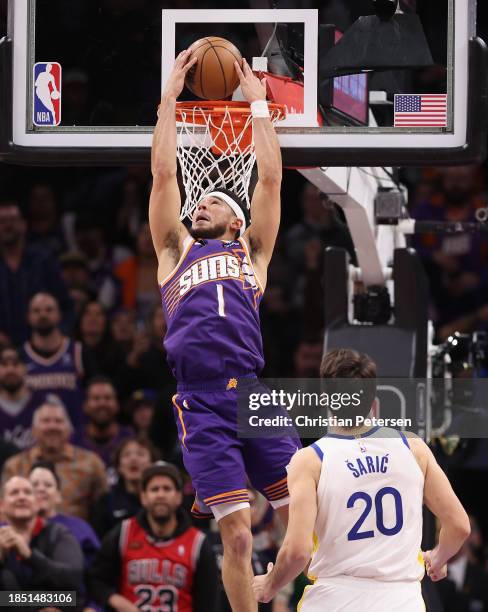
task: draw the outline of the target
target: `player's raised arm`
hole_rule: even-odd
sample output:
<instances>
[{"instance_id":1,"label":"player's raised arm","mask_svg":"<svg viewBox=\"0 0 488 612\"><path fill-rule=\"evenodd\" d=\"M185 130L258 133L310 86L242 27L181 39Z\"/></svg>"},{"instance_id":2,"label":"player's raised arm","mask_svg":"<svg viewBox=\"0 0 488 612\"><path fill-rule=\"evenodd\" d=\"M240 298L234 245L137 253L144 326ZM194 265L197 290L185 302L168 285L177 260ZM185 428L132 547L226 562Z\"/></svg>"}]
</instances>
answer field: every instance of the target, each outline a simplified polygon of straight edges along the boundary
<instances>
[{"instance_id":1,"label":"player's raised arm","mask_svg":"<svg viewBox=\"0 0 488 612\"><path fill-rule=\"evenodd\" d=\"M162 96L158 114L158 118L153 137L151 156L151 168L153 180L149 206L149 219L152 238L160 266L161 274L169 273L179 257L183 240L186 235L186 231L179 219L181 203L180 194L176 175L177 171L176 148L176 121L175 116L176 100L183 88L186 74L196 61L196 57L189 62L190 51L186 50L179 54Z\"/></svg>"},{"instance_id":2,"label":"player's raised arm","mask_svg":"<svg viewBox=\"0 0 488 612\"><path fill-rule=\"evenodd\" d=\"M459 550L470 533L470 526L469 519L461 503L454 492L449 481L429 448L422 440L415 438L409 440L413 452L425 474L424 495L424 503L439 520L441 527L437 546L432 550L424 553L424 559L429 577L434 581L440 580L447 575L447 563Z\"/></svg>"},{"instance_id":3,"label":"player's raised arm","mask_svg":"<svg viewBox=\"0 0 488 612\"><path fill-rule=\"evenodd\" d=\"M280 194L282 175L282 164L280 146L272 122L267 114L266 93L265 82L255 76L244 58L242 71L236 61L235 68L239 76L241 88L244 96L251 105L253 116L253 129L258 175L258 181L255 188L251 204L251 226L244 236L249 242L252 256L255 261L264 270L260 270L262 278L271 259L280 223Z\"/></svg>"},{"instance_id":4,"label":"player's raised arm","mask_svg":"<svg viewBox=\"0 0 488 612\"><path fill-rule=\"evenodd\" d=\"M313 534L317 513L317 486L321 471L321 462L314 450L309 447L298 451L292 458L288 471L288 485L290 496L289 517L286 535L282 546L278 554L275 566L269 563L267 575L254 577L253 586L254 592L257 600L265 603L271 600L279 589L293 580L303 571L310 560L313 546Z\"/></svg>"}]
</instances>

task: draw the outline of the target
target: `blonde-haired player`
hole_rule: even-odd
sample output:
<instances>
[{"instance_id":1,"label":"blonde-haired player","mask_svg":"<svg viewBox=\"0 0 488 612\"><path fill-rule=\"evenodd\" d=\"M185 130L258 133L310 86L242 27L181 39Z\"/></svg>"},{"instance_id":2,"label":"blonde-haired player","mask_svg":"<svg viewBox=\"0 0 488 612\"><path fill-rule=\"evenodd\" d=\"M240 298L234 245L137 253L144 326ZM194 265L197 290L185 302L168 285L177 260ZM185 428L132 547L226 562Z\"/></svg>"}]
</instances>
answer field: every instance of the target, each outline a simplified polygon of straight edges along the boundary
<instances>
[{"instance_id":1,"label":"blonde-haired player","mask_svg":"<svg viewBox=\"0 0 488 612\"><path fill-rule=\"evenodd\" d=\"M295 578L311 560L308 572L314 581L306 590L298 608L299 612L366 612L425 612L420 583L424 573L424 564L431 579L436 581L446 577L448 560L458 551L470 532L468 516L430 450L422 440L390 429L364 428L338 428L309 447L296 452L289 466L288 484L291 497L289 520L286 536L274 567L270 563L267 575L255 577L253 587L258 601L268 602L282 586ZM321 367L321 376L328 379L356 379L350 385L360 384L363 391L361 405L345 416L374 414L376 409L376 365L368 356L351 350L341 349L329 352L324 358ZM438 544L432 551L420 553L423 503L434 513L441 525ZM327 381L331 384L340 385L340 381Z\"/></svg>"}]
</instances>

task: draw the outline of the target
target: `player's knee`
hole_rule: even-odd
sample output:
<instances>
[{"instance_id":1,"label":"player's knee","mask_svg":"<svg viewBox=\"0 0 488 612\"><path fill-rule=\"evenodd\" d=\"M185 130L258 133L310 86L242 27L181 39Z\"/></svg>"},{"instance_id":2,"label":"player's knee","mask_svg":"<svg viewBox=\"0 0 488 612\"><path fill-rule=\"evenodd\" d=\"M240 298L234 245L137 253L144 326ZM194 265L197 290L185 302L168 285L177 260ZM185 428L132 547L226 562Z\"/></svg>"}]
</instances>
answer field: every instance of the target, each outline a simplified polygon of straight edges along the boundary
<instances>
[{"instance_id":1,"label":"player's knee","mask_svg":"<svg viewBox=\"0 0 488 612\"><path fill-rule=\"evenodd\" d=\"M242 559L249 557L250 559L252 552L252 535L250 529L244 525L235 525L226 530L226 532L222 534L224 549L224 554L225 554Z\"/></svg>"}]
</instances>

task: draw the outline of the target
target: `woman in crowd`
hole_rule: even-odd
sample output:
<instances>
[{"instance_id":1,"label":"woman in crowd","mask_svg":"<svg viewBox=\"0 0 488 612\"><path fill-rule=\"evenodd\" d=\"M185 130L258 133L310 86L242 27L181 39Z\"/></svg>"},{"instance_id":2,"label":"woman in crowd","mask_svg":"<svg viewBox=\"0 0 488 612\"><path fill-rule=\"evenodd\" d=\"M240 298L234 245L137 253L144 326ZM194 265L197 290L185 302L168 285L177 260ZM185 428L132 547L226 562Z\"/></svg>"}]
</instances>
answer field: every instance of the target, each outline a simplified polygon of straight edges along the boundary
<instances>
[{"instance_id":1,"label":"woman in crowd","mask_svg":"<svg viewBox=\"0 0 488 612\"><path fill-rule=\"evenodd\" d=\"M159 459L159 454L152 444L144 438L125 439L115 452L113 464L118 475L118 481L111 487L107 493L99 498L93 513L92 523L99 536L103 537L112 527L122 520L135 515L141 508L139 497L141 475L145 468Z\"/></svg>"},{"instance_id":2,"label":"woman in crowd","mask_svg":"<svg viewBox=\"0 0 488 612\"><path fill-rule=\"evenodd\" d=\"M83 307L78 320L75 332L75 337L82 342L84 346L88 347L95 358L99 369L102 374L112 379L121 398L125 399L135 384L131 370L126 362L126 356L123 350L115 341L111 333L108 315L103 306L95 300L91 300Z\"/></svg>"},{"instance_id":3,"label":"woman in crowd","mask_svg":"<svg viewBox=\"0 0 488 612\"><path fill-rule=\"evenodd\" d=\"M100 546L100 542L92 527L85 521L78 517L58 513L58 507L61 502L60 480L56 472L54 464L46 461L37 461L31 468L29 479L34 490L38 507L38 515L49 522L63 524L77 541L83 554L85 571L92 562ZM92 602L86 602L83 612L93 612L100 609Z\"/></svg>"},{"instance_id":4,"label":"woman in crowd","mask_svg":"<svg viewBox=\"0 0 488 612\"><path fill-rule=\"evenodd\" d=\"M90 525L81 518L69 515L61 514L57 511L61 501L60 480L52 463L45 461L38 461L32 465L29 478L35 493L38 505L38 514L49 521L61 524L65 526L80 544L84 557L86 566L91 562L100 546L99 539Z\"/></svg>"}]
</instances>

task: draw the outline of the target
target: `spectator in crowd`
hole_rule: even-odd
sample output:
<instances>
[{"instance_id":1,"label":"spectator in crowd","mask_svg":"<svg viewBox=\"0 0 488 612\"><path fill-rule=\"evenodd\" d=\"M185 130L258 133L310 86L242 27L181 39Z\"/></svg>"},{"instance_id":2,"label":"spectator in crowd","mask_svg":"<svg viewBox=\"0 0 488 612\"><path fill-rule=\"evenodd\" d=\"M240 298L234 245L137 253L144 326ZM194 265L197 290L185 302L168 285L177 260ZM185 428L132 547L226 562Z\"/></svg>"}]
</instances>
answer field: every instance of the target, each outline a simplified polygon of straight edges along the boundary
<instances>
[{"instance_id":1,"label":"spectator in crowd","mask_svg":"<svg viewBox=\"0 0 488 612\"><path fill-rule=\"evenodd\" d=\"M101 538L119 522L138 513L141 509L140 494L142 472L159 458L159 454L155 448L147 439L141 438L125 439L114 452L113 464L119 478L110 488L108 492L101 497L95 506L92 516L92 524Z\"/></svg>"},{"instance_id":2,"label":"spectator in crowd","mask_svg":"<svg viewBox=\"0 0 488 612\"><path fill-rule=\"evenodd\" d=\"M76 321L78 321L83 311L88 303L92 302L93 298L93 294L88 290L82 288L78 288L72 287L69 291L70 296L72 300Z\"/></svg>"},{"instance_id":3,"label":"spectator in crowd","mask_svg":"<svg viewBox=\"0 0 488 612\"><path fill-rule=\"evenodd\" d=\"M34 441L32 433L32 420L35 409L42 403L44 397L41 393L29 390L26 383L26 366L19 351L15 348L9 346L0 349L0 434L6 442L14 444L18 449L23 450L33 445Z\"/></svg>"},{"instance_id":4,"label":"spectator in crowd","mask_svg":"<svg viewBox=\"0 0 488 612\"><path fill-rule=\"evenodd\" d=\"M61 317L57 301L52 295L45 293L38 293L30 300L28 315L28 321L32 332L30 338L23 344L23 355L27 368L27 386L32 389L56 395L66 407L72 423L76 430L81 427L83 420L82 408L84 380L96 375L96 365L93 355L78 341L73 340L63 334L59 326Z\"/></svg>"},{"instance_id":5,"label":"spectator in crowd","mask_svg":"<svg viewBox=\"0 0 488 612\"><path fill-rule=\"evenodd\" d=\"M124 521L112 529L103 540L101 549L88 574L90 591L102 606L110 605L114 610L131 612L143 607L166 605L170 609L178 602L178 609L191 609L195 612L218 612L218 572L211 546L203 533L191 526L188 516L182 509L182 479L178 470L169 463L159 462L143 471L141 489L141 502L144 509L140 514Z\"/></svg>"},{"instance_id":6,"label":"spectator in crowd","mask_svg":"<svg viewBox=\"0 0 488 612\"><path fill-rule=\"evenodd\" d=\"M85 304L92 300L94 296L90 289L90 280L88 268L88 263L84 255L80 253L71 251L60 255L59 262L62 277L68 290L73 303L76 316L79 316Z\"/></svg>"},{"instance_id":7,"label":"spectator in crowd","mask_svg":"<svg viewBox=\"0 0 488 612\"><path fill-rule=\"evenodd\" d=\"M150 436L150 432L154 417L156 405L156 395L154 391L149 389L142 389L134 392L126 404L124 411L130 421L131 425L133 429L139 437L148 439Z\"/></svg>"},{"instance_id":8,"label":"spectator in crowd","mask_svg":"<svg viewBox=\"0 0 488 612\"><path fill-rule=\"evenodd\" d=\"M283 284L268 285L263 298L260 317L265 351L265 364L264 377L278 377L290 372L292 365L293 350L296 340L299 323L296 311L291 306L289 300L287 300Z\"/></svg>"},{"instance_id":9,"label":"spectator in crowd","mask_svg":"<svg viewBox=\"0 0 488 612\"><path fill-rule=\"evenodd\" d=\"M1 331L0 332L0 348L5 348L3 347L11 346L11 342L7 335Z\"/></svg>"},{"instance_id":10,"label":"spectator in crowd","mask_svg":"<svg viewBox=\"0 0 488 612\"><path fill-rule=\"evenodd\" d=\"M135 313L132 309L122 308L114 312L112 315L110 324L111 334L114 340L126 355L132 350L136 333L136 322Z\"/></svg>"},{"instance_id":11,"label":"spectator in crowd","mask_svg":"<svg viewBox=\"0 0 488 612\"><path fill-rule=\"evenodd\" d=\"M0 527L0 590L30 590L81 591L82 586L83 558L79 545L63 525L47 522L36 515L36 501L32 485L25 477L13 476L3 484L2 507L6 524ZM31 608L38 610L39 606Z\"/></svg>"},{"instance_id":12,"label":"spectator in crowd","mask_svg":"<svg viewBox=\"0 0 488 612\"><path fill-rule=\"evenodd\" d=\"M347 250L353 264L357 263L354 245L348 228L342 217L337 205L317 188L309 183L303 188L302 204L304 212L304 220L296 224L285 234L286 242L287 256L291 264L291 269L287 284L292 306L295 311L295 316L300 322L302 335L319 334L323 326L323 285L322 280L324 251L328 247L338 247Z\"/></svg>"},{"instance_id":13,"label":"spectator in crowd","mask_svg":"<svg viewBox=\"0 0 488 612\"><path fill-rule=\"evenodd\" d=\"M116 196L113 201L113 212L115 239L116 243L125 245L132 249L136 246L138 239L139 232L147 214L148 189L147 185L149 178L146 169L130 167L127 170L127 175L122 182Z\"/></svg>"},{"instance_id":14,"label":"spectator in crowd","mask_svg":"<svg viewBox=\"0 0 488 612\"><path fill-rule=\"evenodd\" d=\"M63 75L63 122L67 125L92 125L92 120L90 109L90 82L89 77L85 71L75 68L73 68L66 71ZM72 10L73 4L68 7ZM70 40L70 45L75 43Z\"/></svg>"},{"instance_id":15,"label":"spectator in crowd","mask_svg":"<svg viewBox=\"0 0 488 612\"><path fill-rule=\"evenodd\" d=\"M85 570L88 568L100 546L100 542L91 525L81 518L59 512L59 508L62 503L62 496L60 488L60 480L53 463L45 461L38 461L32 466L29 476L29 480L35 493L37 514L42 518L50 522L63 525L77 541L83 553Z\"/></svg>"},{"instance_id":16,"label":"spectator in crowd","mask_svg":"<svg viewBox=\"0 0 488 612\"><path fill-rule=\"evenodd\" d=\"M126 356L121 348L114 340L111 333L108 316L103 306L96 301L90 301L82 308L75 333L75 337L82 342L84 346L88 347L94 356L100 373L112 379L118 389L126 389L128 377L132 382L131 374L128 370L126 362Z\"/></svg>"},{"instance_id":17,"label":"spectator in crowd","mask_svg":"<svg viewBox=\"0 0 488 612\"><path fill-rule=\"evenodd\" d=\"M141 357L150 349L150 339L144 329L140 329L140 325L136 323L135 311L123 308L113 314L111 325L111 333L118 350L122 352L125 357L124 372L124 377L118 381L117 389L120 396L125 399L136 389L147 383L152 386L153 382L149 380L141 366Z\"/></svg>"},{"instance_id":18,"label":"spectator in crowd","mask_svg":"<svg viewBox=\"0 0 488 612\"><path fill-rule=\"evenodd\" d=\"M286 255L291 265L293 273L297 276L302 274L304 268L306 244L313 239L319 240L323 247L330 246L342 247L347 250L354 263L356 260L354 246L347 225L341 220L335 203L308 181L303 188L301 199L301 204L303 212L303 219L291 227L285 235Z\"/></svg>"},{"instance_id":19,"label":"spectator in crowd","mask_svg":"<svg viewBox=\"0 0 488 612\"><path fill-rule=\"evenodd\" d=\"M14 344L22 343L28 336L27 313L30 297L41 291L48 292L56 297L63 313L65 326L69 329L72 322L72 304L67 290L62 279L55 259L46 251L38 247L26 244L26 224L18 204L15 200L0 200L0 288L0 331L6 333Z\"/></svg>"},{"instance_id":20,"label":"spectator in crowd","mask_svg":"<svg viewBox=\"0 0 488 612\"><path fill-rule=\"evenodd\" d=\"M488 239L481 233L458 233L452 234L422 234L414 238L414 245L421 256L429 276L432 300L434 308L434 320L439 330L439 340L443 340L452 332L452 321L460 320L460 328L466 332L474 331L479 325L486 326L486 313L482 308L488 300ZM479 167L474 166L448 167L442 172L439 190L428 199L420 203L412 212L412 216L418 220L461 222L475 221L476 209L486 205L486 195L480 191Z\"/></svg>"},{"instance_id":21,"label":"spectator in crowd","mask_svg":"<svg viewBox=\"0 0 488 612\"><path fill-rule=\"evenodd\" d=\"M58 205L56 194L52 186L46 183L39 182L33 184L29 192L27 202L27 217L28 231L27 238L29 243L41 246L49 251L53 256L58 257L61 252L66 249L66 242L61 227L59 218Z\"/></svg>"},{"instance_id":22,"label":"spectator in crowd","mask_svg":"<svg viewBox=\"0 0 488 612\"><path fill-rule=\"evenodd\" d=\"M107 467L111 465L114 452L121 442L125 439L134 437L134 431L129 427L120 424L117 420L119 413L119 403L116 390L110 379L101 376L93 379L87 385L84 409L87 422L82 431L81 436L75 438L81 446L95 453L100 457Z\"/></svg>"},{"instance_id":23,"label":"spectator in crowd","mask_svg":"<svg viewBox=\"0 0 488 612\"><path fill-rule=\"evenodd\" d=\"M130 256L130 251L122 247L108 247L104 229L93 213L87 212L78 215L75 222L75 237L78 249L87 258L90 275L90 288L96 295L99 302L106 308L110 310L120 304L120 284L113 275L114 267Z\"/></svg>"},{"instance_id":24,"label":"spectator in crowd","mask_svg":"<svg viewBox=\"0 0 488 612\"><path fill-rule=\"evenodd\" d=\"M324 322L324 291L322 279L325 247L318 239L315 238L308 241L305 245L304 256L305 256L304 267L304 273L302 277L302 281L303 285L299 288L303 293L303 312L307 314L304 318L302 332L305 335L316 335L323 332Z\"/></svg>"},{"instance_id":25,"label":"spectator in crowd","mask_svg":"<svg viewBox=\"0 0 488 612\"><path fill-rule=\"evenodd\" d=\"M135 256L128 258L115 267L114 272L122 285L122 303L124 307L137 310L137 319L144 320L153 306L160 303L161 298L157 281L157 268L158 264L153 245L149 228L149 224L145 222L139 230L137 237L136 252Z\"/></svg>"},{"instance_id":26,"label":"spectator in crowd","mask_svg":"<svg viewBox=\"0 0 488 612\"><path fill-rule=\"evenodd\" d=\"M74 515L87 520L90 515L93 505L102 493L106 492L107 484L106 470L103 463L96 454L68 443L72 431L72 427L65 409L62 405L45 402L35 411L33 419L33 435L35 442L34 446L8 459L5 463L1 479L5 481L14 475L28 476L33 465L38 461L43 460L51 462L55 465L61 484L60 488L62 496L60 509L63 513Z\"/></svg>"},{"instance_id":27,"label":"spectator in crowd","mask_svg":"<svg viewBox=\"0 0 488 612\"><path fill-rule=\"evenodd\" d=\"M176 383L167 361L163 342L166 331L166 325L161 306L157 305L152 308L146 320L147 337L150 341L147 349L139 354L133 364L133 369L138 373L134 378L140 383L135 389L153 390L157 393L156 402L156 407L148 433L152 441L162 452L164 457L178 462L179 446L176 426L171 409L167 408L172 406L172 398L176 391Z\"/></svg>"},{"instance_id":28,"label":"spectator in crowd","mask_svg":"<svg viewBox=\"0 0 488 612\"><path fill-rule=\"evenodd\" d=\"M166 354L163 343L164 338L166 331L166 325L162 309L160 304L153 306L150 310L146 319L146 336L149 342L144 346L142 341L137 343L133 348L133 355L130 363L133 369L137 370L138 374L137 378L140 382L138 388L151 388L156 390L163 391L171 387L169 391L171 395L176 392L175 381L166 359Z\"/></svg>"},{"instance_id":29,"label":"spectator in crowd","mask_svg":"<svg viewBox=\"0 0 488 612\"><path fill-rule=\"evenodd\" d=\"M488 612L488 574L476 558L476 550L480 548L481 538L479 527L474 517L470 517L471 533L459 552L449 561L447 578L438 584L439 593L444 607L444 612Z\"/></svg>"},{"instance_id":30,"label":"spectator in crowd","mask_svg":"<svg viewBox=\"0 0 488 612\"><path fill-rule=\"evenodd\" d=\"M321 339L312 336L304 338L298 345L294 354L294 369L293 378L318 378L320 365L322 357L323 347L323 343Z\"/></svg>"},{"instance_id":31,"label":"spectator in crowd","mask_svg":"<svg viewBox=\"0 0 488 612\"><path fill-rule=\"evenodd\" d=\"M49 522L63 525L76 540L82 552L84 561L84 573L88 568L100 547L100 542L92 527L85 521L78 517L58 513L58 507L61 502L60 481L53 464L49 462L39 461L33 465L29 476L29 480L33 488L36 500L37 515ZM94 612L96 607L95 602L85 602L84 612ZM83 580L80 593L86 601L86 588Z\"/></svg>"},{"instance_id":32,"label":"spectator in crowd","mask_svg":"<svg viewBox=\"0 0 488 612\"><path fill-rule=\"evenodd\" d=\"M0 437L0 472L2 471L5 463L9 458L18 453L20 449L10 442L7 441Z\"/></svg>"}]
</instances>

